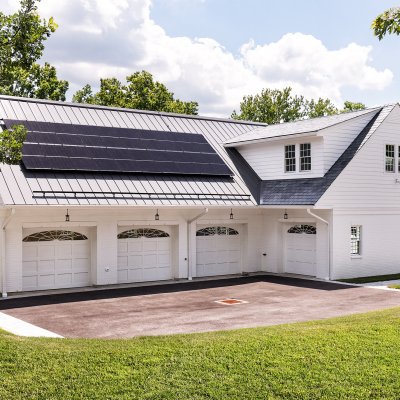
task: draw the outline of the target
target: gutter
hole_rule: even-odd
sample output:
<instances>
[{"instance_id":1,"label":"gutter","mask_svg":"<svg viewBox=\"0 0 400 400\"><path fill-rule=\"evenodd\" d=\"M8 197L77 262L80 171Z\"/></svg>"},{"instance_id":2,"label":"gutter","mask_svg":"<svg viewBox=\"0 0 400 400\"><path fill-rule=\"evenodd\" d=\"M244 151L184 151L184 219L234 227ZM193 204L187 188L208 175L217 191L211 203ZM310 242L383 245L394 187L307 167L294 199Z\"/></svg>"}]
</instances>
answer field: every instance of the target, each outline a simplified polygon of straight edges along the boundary
<instances>
[{"instance_id":1,"label":"gutter","mask_svg":"<svg viewBox=\"0 0 400 400\"><path fill-rule=\"evenodd\" d=\"M6 282L6 228L15 212L15 211L14 207L13 209L12 207L10 215L4 220L2 227L2 261L1 265L2 285L2 297L5 298L7 297Z\"/></svg>"},{"instance_id":2,"label":"gutter","mask_svg":"<svg viewBox=\"0 0 400 400\"><path fill-rule=\"evenodd\" d=\"M328 221L317 215L312 212L311 211L308 207L306 210L308 214L322 222L326 224L328 229L328 280L332 280L331 277L331 256L330 247L331 249L330 240L330 226L329 221Z\"/></svg>"},{"instance_id":3,"label":"gutter","mask_svg":"<svg viewBox=\"0 0 400 400\"><path fill-rule=\"evenodd\" d=\"M192 274L193 269L191 253L192 251L191 239L192 227L192 223L208 213L209 209L205 208L202 212L193 218L187 221L187 256L188 276L188 280L192 280L193 276L192 277L193 273Z\"/></svg>"}]
</instances>

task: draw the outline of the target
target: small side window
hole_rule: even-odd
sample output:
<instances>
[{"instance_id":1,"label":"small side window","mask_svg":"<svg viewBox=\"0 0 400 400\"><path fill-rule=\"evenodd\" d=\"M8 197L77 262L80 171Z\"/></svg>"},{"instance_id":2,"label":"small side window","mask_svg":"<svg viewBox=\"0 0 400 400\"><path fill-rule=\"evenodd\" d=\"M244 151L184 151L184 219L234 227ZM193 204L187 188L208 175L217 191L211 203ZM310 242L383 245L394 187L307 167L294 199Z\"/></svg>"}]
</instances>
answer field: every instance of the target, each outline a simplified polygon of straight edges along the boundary
<instances>
[{"instance_id":1,"label":"small side window","mask_svg":"<svg viewBox=\"0 0 400 400\"><path fill-rule=\"evenodd\" d=\"M295 172L296 170L296 162L295 149L295 145L285 145L285 172Z\"/></svg>"},{"instance_id":2,"label":"small side window","mask_svg":"<svg viewBox=\"0 0 400 400\"><path fill-rule=\"evenodd\" d=\"M395 170L395 146L393 145L388 145L387 143L385 150L385 171L388 172L394 172Z\"/></svg>"},{"instance_id":3,"label":"small side window","mask_svg":"<svg viewBox=\"0 0 400 400\"><path fill-rule=\"evenodd\" d=\"M361 255L361 226L351 226L351 255Z\"/></svg>"}]
</instances>

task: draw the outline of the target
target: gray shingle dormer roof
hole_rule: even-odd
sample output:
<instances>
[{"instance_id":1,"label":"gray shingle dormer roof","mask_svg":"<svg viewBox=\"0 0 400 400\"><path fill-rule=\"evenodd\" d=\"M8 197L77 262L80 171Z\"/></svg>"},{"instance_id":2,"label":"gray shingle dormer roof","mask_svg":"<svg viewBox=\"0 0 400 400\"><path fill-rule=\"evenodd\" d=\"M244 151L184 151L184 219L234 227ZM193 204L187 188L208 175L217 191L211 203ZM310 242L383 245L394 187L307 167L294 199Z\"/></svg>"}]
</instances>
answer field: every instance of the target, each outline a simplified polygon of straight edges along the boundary
<instances>
[{"instance_id":1,"label":"gray shingle dormer roof","mask_svg":"<svg viewBox=\"0 0 400 400\"><path fill-rule=\"evenodd\" d=\"M371 113L371 118L381 107L377 107L358 111L340 114L331 116L321 117L285 123L275 124L256 128L241 135L225 141L225 147L233 147L240 145L282 137L293 135L305 134L310 135L317 135L321 130L350 120L366 114Z\"/></svg>"}]
</instances>

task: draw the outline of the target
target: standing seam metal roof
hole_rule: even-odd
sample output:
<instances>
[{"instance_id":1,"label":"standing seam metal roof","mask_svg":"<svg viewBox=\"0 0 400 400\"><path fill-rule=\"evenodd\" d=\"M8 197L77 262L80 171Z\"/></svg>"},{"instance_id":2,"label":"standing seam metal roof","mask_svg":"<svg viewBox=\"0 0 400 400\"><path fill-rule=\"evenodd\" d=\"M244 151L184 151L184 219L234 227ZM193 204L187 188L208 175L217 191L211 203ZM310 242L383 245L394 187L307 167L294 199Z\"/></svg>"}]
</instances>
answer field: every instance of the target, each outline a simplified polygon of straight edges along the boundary
<instances>
[{"instance_id":1,"label":"standing seam metal roof","mask_svg":"<svg viewBox=\"0 0 400 400\"><path fill-rule=\"evenodd\" d=\"M189 177L123 174L37 172L25 171L19 166L2 165L0 175L0 195L4 204L13 205L35 204L70 205L187 205L256 205L257 201L238 172L222 143L236 136L247 132L262 124L221 119L155 112L108 108L104 107L83 105L0 96L0 119L36 121L126 128L193 133L201 133L224 161L235 173L233 179L221 179L210 177L195 178Z\"/></svg>"}]
</instances>

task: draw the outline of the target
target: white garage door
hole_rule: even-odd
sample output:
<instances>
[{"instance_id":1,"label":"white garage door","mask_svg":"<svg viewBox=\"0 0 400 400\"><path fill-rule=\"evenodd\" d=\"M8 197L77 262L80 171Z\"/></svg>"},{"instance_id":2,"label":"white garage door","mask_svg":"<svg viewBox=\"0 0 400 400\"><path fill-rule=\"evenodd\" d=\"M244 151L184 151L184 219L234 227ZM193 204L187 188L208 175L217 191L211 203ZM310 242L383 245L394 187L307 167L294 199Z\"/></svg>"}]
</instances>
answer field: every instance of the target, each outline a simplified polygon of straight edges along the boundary
<instances>
[{"instance_id":1,"label":"white garage door","mask_svg":"<svg viewBox=\"0 0 400 400\"><path fill-rule=\"evenodd\" d=\"M241 273L241 239L238 230L224 226L208 226L200 229L196 232L197 246L197 263L196 273L197 277L224 275Z\"/></svg>"},{"instance_id":2,"label":"white garage door","mask_svg":"<svg viewBox=\"0 0 400 400\"><path fill-rule=\"evenodd\" d=\"M118 283L153 281L172 279L171 244L171 238L167 227L162 229L154 228L140 228L132 229L121 232L118 236Z\"/></svg>"},{"instance_id":3,"label":"white garage door","mask_svg":"<svg viewBox=\"0 0 400 400\"><path fill-rule=\"evenodd\" d=\"M64 230L50 230L33 233L26 236L23 240L23 291L78 287L88 286L91 282L90 271L90 242L87 235L81 233Z\"/></svg>"},{"instance_id":4,"label":"white garage door","mask_svg":"<svg viewBox=\"0 0 400 400\"><path fill-rule=\"evenodd\" d=\"M316 252L316 227L312 225L295 225L286 231L286 268L285 272L306 275L315 276L316 264L315 258Z\"/></svg>"}]
</instances>

